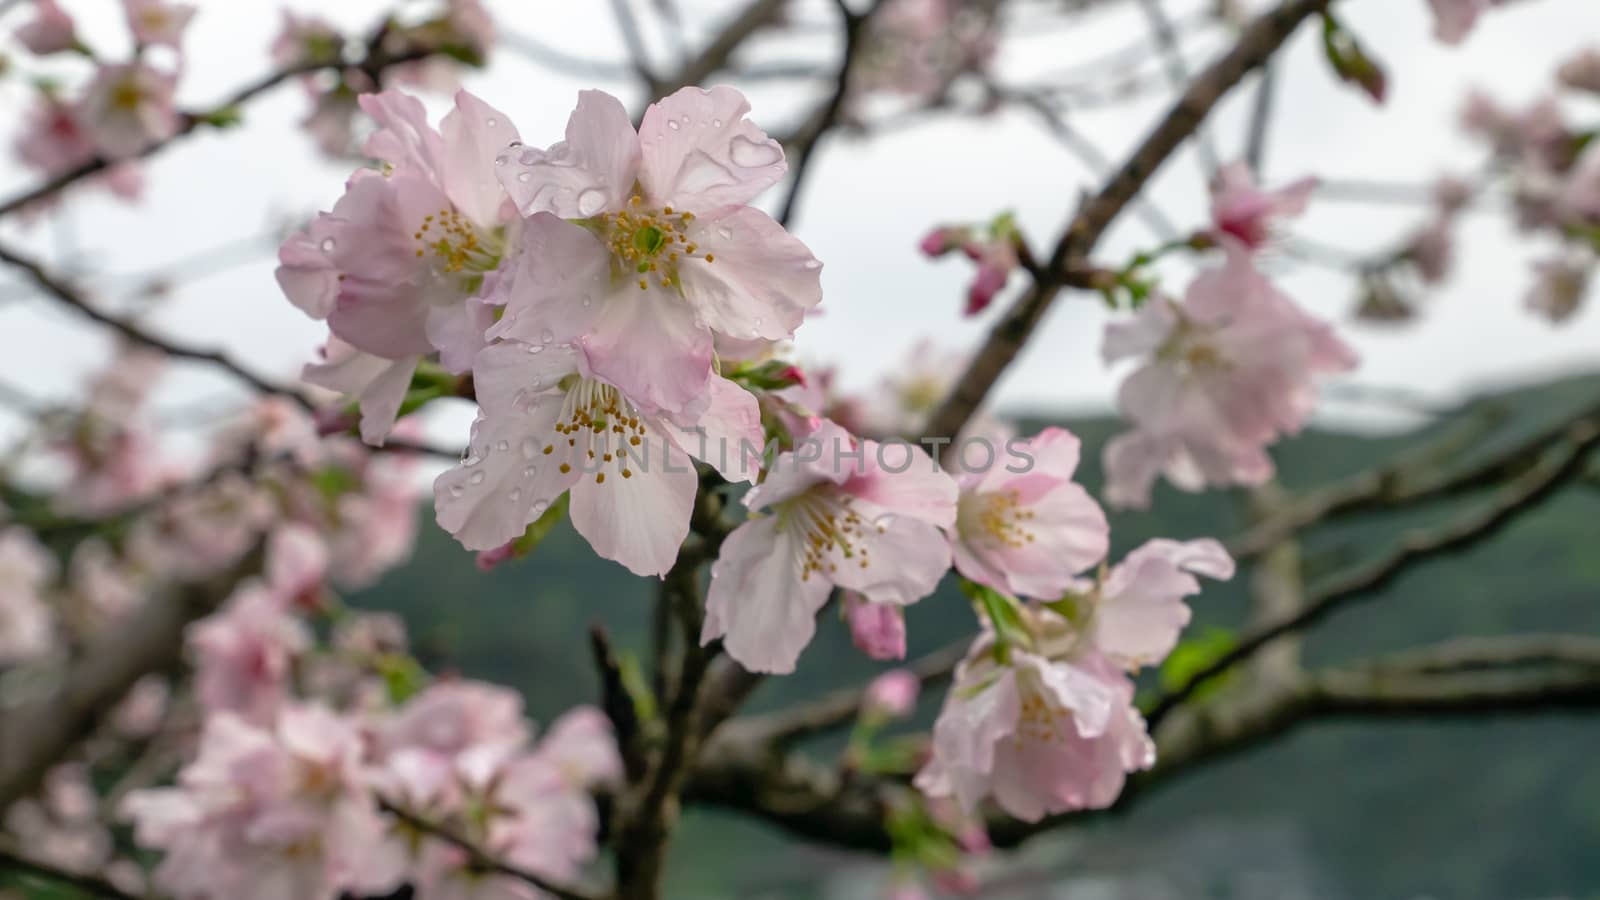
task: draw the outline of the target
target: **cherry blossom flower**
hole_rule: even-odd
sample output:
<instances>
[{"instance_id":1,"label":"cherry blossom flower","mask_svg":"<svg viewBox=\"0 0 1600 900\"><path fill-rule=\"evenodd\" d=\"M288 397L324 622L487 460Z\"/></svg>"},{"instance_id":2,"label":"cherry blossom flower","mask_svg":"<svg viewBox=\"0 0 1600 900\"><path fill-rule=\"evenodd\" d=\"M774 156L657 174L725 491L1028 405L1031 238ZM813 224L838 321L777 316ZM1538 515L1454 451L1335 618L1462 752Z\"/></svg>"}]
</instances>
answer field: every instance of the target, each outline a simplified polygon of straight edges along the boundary
<instances>
[{"instance_id":1,"label":"cherry blossom flower","mask_svg":"<svg viewBox=\"0 0 1600 900\"><path fill-rule=\"evenodd\" d=\"M497 159L501 180L525 216L520 259L507 286L506 313L489 334L538 345L548 333L558 342L578 342L596 376L612 383L645 410L677 413L704 395L711 372L714 335L742 341L788 339L821 298L820 265L807 248L766 214L745 204L781 178L787 168L781 147L745 118L750 106L737 90L720 86L709 90L687 87L647 108L637 134L619 100L599 91L584 91L566 129L566 139L545 151L513 146Z\"/></svg>"},{"instance_id":2,"label":"cherry blossom flower","mask_svg":"<svg viewBox=\"0 0 1600 900\"><path fill-rule=\"evenodd\" d=\"M23 163L48 176L53 176L75 168L95 157L96 150L89 133L80 122L74 109L50 94L40 93L14 146L18 157ZM139 166L133 162L123 162L114 165L89 180L106 188L120 199L130 201L139 199L143 189L143 178ZM45 200L27 210L37 212L52 201Z\"/></svg>"},{"instance_id":3,"label":"cherry blossom flower","mask_svg":"<svg viewBox=\"0 0 1600 900\"><path fill-rule=\"evenodd\" d=\"M1235 569L1233 560L1216 540L1206 539L1183 542L1154 538L1128 554L1100 583L1087 587L1076 614L1088 620L1078 622L1097 651L1117 665L1130 671L1161 662L1172 650L1182 629L1187 625L1192 614L1182 599L1202 591L1196 574L1223 581L1232 578Z\"/></svg>"},{"instance_id":4,"label":"cherry blossom flower","mask_svg":"<svg viewBox=\"0 0 1600 900\"><path fill-rule=\"evenodd\" d=\"M151 145L172 135L178 127L179 117L173 104L176 76L162 73L146 65L134 63L101 66L76 108L78 121L100 154L115 160L134 157Z\"/></svg>"},{"instance_id":5,"label":"cherry blossom flower","mask_svg":"<svg viewBox=\"0 0 1600 900\"><path fill-rule=\"evenodd\" d=\"M210 712L231 712L250 722L264 725L273 721L291 694L290 680L296 660L312 646L312 636L304 624L286 611L284 603L266 586L258 583L245 585L233 595L220 611L190 626L187 633L187 643L195 665L196 694L202 707Z\"/></svg>"},{"instance_id":6,"label":"cherry blossom flower","mask_svg":"<svg viewBox=\"0 0 1600 900\"><path fill-rule=\"evenodd\" d=\"M283 26L271 44L270 53L273 61L278 67L286 68L294 66L337 63L341 60L344 38L336 27L320 16L298 14L287 8L282 11Z\"/></svg>"},{"instance_id":7,"label":"cherry blossom flower","mask_svg":"<svg viewBox=\"0 0 1600 900\"><path fill-rule=\"evenodd\" d=\"M37 543L29 532L18 526L0 531L0 666L11 665L47 655L55 645L53 617L41 594L54 578L58 567L49 552Z\"/></svg>"},{"instance_id":8,"label":"cherry blossom flower","mask_svg":"<svg viewBox=\"0 0 1600 900\"><path fill-rule=\"evenodd\" d=\"M1032 439L1009 445L1015 456L992 453L987 471L962 470L957 479L961 489L958 516L950 536L955 568L965 577L1014 596L1051 600L1059 597L1076 575L1104 558L1109 545L1109 528L1100 507L1072 477L1079 460L1080 442L1074 435L1060 428L1048 428Z\"/></svg>"},{"instance_id":9,"label":"cherry blossom flower","mask_svg":"<svg viewBox=\"0 0 1600 900\"><path fill-rule=\"evenodd\" d=\"M303 234L291 237L280 253L280 280L293 302L314 316L326 312L330 328L339 339L365 353L400 362L439 352L442 364L457 373L470 367L472 354L484 344L483 332L492 319L492 309L475 300L499 262L504 240L504 192L489 174L493 152L516 137L515 129L504 116L463 90L437 132L429 125L421 102L397 92L361 96L359 103L381 126L365 143L366 153L384 163L384 171L361 170L352 177L342 198ZM337 292L329 309L327 278L331 269ZM326 263L316 261L313 248L326 256Z\"/></svg>"},{"instance_id":10,"label":"cherry blossom flower","mask_svg":"<svg viewBox=\"0 0 1600 900\"><path fill-rule=\"evenodd\" d=\"M125 800L121 812L134 823L136 841L143 847L166 851L154 875L158 888L183 900L225 896L246 896L279 900L331 900L345 891L359 895L384 894L398 887L404 874L404 857L385 851L384 824L366 784L371 779L362 761L362 738L354 725L319 705L286 705L268 728L224 712L207 717L197 758L180 771L176 787L134 791Z\"/></svg>"},{"instance_id":11,"label":"cherry blossom flower","mask_svg":"<svg viewBox=\"0 0 1600 900\"><path fill-rule=\"evenodd\" d=\"M104 540L92 538L81 542L73 551L69 564L69 576L72 617L87 631L97 631L123 622L141 607L144 597L144 590L140 580L130 566L116 556Z\"/></svg>"},{"instance_id":12,"label":"cherry blossom flower","mask_svg":"<svg viewBox=\"0 0 1600 900\"><path fill-rule=\"evenodd\" d=\"M141 45L149 46L162 45L176 49L180 47L183 33L196 11L196 7L190 4L168 3L163 0L122 0L128 23L136 41Z\"/></svg>"},{"instance_id":13,"label":"cherry blossom flower","mask_svg":"<svg viewBox=\"0 0 1600 900\"><path fill-rule=\"evenodd\" d=\"M1203 273L1193 281L1182 304L1158 295L1145 304L1130 322L1108 324L1102 351L1107 363L1130 357L1145 360L1119 389L1118 406L1137 429L1113 439L1104 449L1108 499L1113 505L1143 507L1158 473L1183 490L1197 491L1208 485L1259 484L1274 471L1265 448L1281 436L1297 432L1314 406L1316 377L1353 368L1356 357L1327 325L1307 315L1260 274L1240 248L1233 248L1224 266Z\"/></svg>"},{"instance_id":14,"label":"cherry blossom flower","mask_svg":"<svg viewBox=\"0 0 1600 900\"><path fill-rule=\"evenodd\" d=\"M1525 300L1526 307L1553 323L1559 324L1571 318L1581 307L1588 290L1596 259L1594 252L1586 249L1578 249L1534 263L1535 281Z\"/></svg>"},{"instance_id":15,"label":"cherry blossom flower","mask_svg":"<svg viewBox=\"0 0 1600 900\"><path fill-rule=\"evenodd\" d=\"M15 36L32 53L45 55L76 48L79 44L73 19L61 8L56 0L33 0L34 19L17 29Z\"/></svg>"},{"instance_id":16,"label":"cherry blossom flower","mask_svg":"<svg viewBox=\"0 0 1600 900\"><path fill-rule=\"evenodd\" d=\"M1270 241L1274 224L1280 219L1294 217L1303 213L1317 184L1315 178L1305 178L1272 192L1258 187L1248 164L1240 162L1224 167L1218 174L1218 182L1213 194L1211 212L1216 236L1222 240L1232 239L1252 251L1260 249Z\"/></svg>"},{"instance_id":17,"label":"cherry blossom flower","mask_svg":"<svg viewBox=\"0 0 1600 900\"><path fill-rule=\"evenodd\" d=\"M530 741L531 733L524 718L521 697L513 690L481 682L462 680L443 680L433 684L409 700L377 728L380 752L390 756L403 750L422 751L442 764L453 765L456 758L478 749L513 751Z\"/></svg>"},{"instance_id":18,"label":"cherry blossom flower","mask_svg":"<svg viewBox=\"0 0 1600 900\"><path fill-rule=\"evenodd\" d=\"M950 549L938 530L955 525L957 486L920 448L903 443L885 444L855 438L827 420L793 450L779 454L762 483L745 494L742 503L755 514L726 539L712 571L701 643L721 637L730 656L750 671L789 673L816 630L814 618L833 586L855 590L871 601L907 605L931 593L950 564Z\"/></svg>"},{"instance_id":19,"label":"cherry blossom flower","mask_svg":"<svg viewBox=\"0 0 1600 900\"><path fill-rule=\"evenodd\" d=\"M1429 0L1435 23L1434 33L1437 40L1448 45L1459 45L1476 26L1479 16L1491 7L1503 4L1506 0Z\"/></svg>"},{"instance_id":20,"label":"cherry blossom flower","mask_svg":"<svg viewBox=\"0 0 1600 900\"><path fill-rule=\"evenodd\" d=\"M906 653L906 628L903 608L897 604L885 602L874 603L855 591L845 591L842 602L854 645L870 658L877 660L902 660Z\"/></svg>"},{"instance_id":21,"label":"cherry blossom flower","mask_svg":"<svg viewBox=\"0 0 1600 900\"><path fill-rule=\"evenodd\" d=\"M598 786L619 784L623 776L623 766L610 721L600 709L590 706L578 706L568 711L552 723L537 748L536 755L561 773L574 790L587 791Z\"/></svg>"},{"instance_id":22,"label":"cherry blossom flower","mask_svg":"<svg viewBox=\"0 0 1600 900\"><path fill-rule=\"evenodd\" d=\"M992 16L981 9L981 4L964 3L959 0L888 0L869 21L864 48L858 59L849 85L856 96L880 92L893 92L915 98L932 99L944 93L953 79L966 72L984 70L996 51Z\"/></svg>"},{"instance_id":23,"label":"cherry blossom flower","mask_svg":"<svg viewBox=\"0 0 1600 900\"><path fill-rule=\"evenodd\" d=\"M991 633L978 640L960 667L933 730L932 757L915 779L916 786L931 797L952 797L969 813L987 795L1009 814L1024 821L1037 821L1048 814L1110 806L1120 794L1127 772L1150 767L1154 761L1154 748L1132 703L1133 684L1093 650L1081 650L1061 661L1013 647L1005 664L997 660ZM1050 630L1070 632L1061 618L1045 610L1038 617Z\"/></svg>"},{"instance_id":24,"label":"cherry blossom flower","mask_svg":"<svg viewBox=\"0 0 1600 900\"><path fill-rule=\"evenodd\" d=\"M522 534L564 491L570 491L571 523L599 554L643 575L663 575L671 566L686 534L698 482L690 456L714 464L730 482L754 480L762 435L756 399L723 377L711 377L696 412L668 415L649 412L634 397L588 370L585 354L554 342L523 344L512 341L485 348L474 367L474 383L482 413L475 424L467 458L435 482L437 521L470 550L491 550Z\"/></svg>"},{"instance_id":25,"label":"cherry blossom flower","mask_svg":"<svg viewBox=\"0 0 1600 900\"><path fill-rule=\"evenodd\" d=\"M360 414L359 432L367 444L382 446L393 429L421 357L411 356L394 359L362 351L331 334L321 351L322 362L306 364L301 376L307 383L335 391L356 401ZM280 283L284 270L280 268Z\"/></svg>"},{"instance_id":26,"label":"cherry blossom flower","mask_svg":"<svg viewBox=\"0 0 1600 900\"><path fill-rule=\"evenodd\" d=\"M1413 236L1405 253L1415 265L1418 273L1425 284L1434 285L1441 283L1448 275L1454 259L1454 222L1451 217L1441 214L1435 216L1428 224Z\"/></svg>"}]
</instances>

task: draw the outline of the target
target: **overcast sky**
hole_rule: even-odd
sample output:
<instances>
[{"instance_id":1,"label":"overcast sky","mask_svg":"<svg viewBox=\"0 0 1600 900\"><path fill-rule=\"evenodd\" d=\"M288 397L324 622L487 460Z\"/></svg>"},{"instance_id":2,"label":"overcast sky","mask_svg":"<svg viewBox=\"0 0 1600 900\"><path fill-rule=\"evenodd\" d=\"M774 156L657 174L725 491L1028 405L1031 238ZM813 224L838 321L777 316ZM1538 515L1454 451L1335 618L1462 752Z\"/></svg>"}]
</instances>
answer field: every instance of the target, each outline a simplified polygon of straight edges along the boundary
<instances>
[{"instance_id":1,"label":"overcast sky","mask_svg":"<svg viewBox=\"0 0 1600 900\"><path fill-rule=\"evenodd\" d=\"M795 229L824 263L825 311L798 335L802 358L843 364L848 385L868 385L924 335L956 348L977 344L990 322L959 317L968 267L959 259L930 263L915 252L916 241L935 222L984 219L1012 208L1037 246L1051 241L1079 195L1098 181L1024 112L1002 112L984 119L938 118L867 140L835 139L823 145ZM1305 175L1425 182L1444 170L1467 172L1482 162L1481 152L1460 136L1454 124L1465 89L1479 84L1507 102L1524 102L1544 88L1556 63L1587 44L1600 43L1600 4L1590 0L1533 0L1493 14L1462 48L1443 48L1431 41L1425 0L1348 0L1342 15L1390 69L1391 99L1382 109L1333 82L1319 56L1317 28L1304 27L1285 57L1266 168L1273 183ZM247 108L243 127L184 141L149 164L146 201L128 207L92 194L77 194L57 220L28 227L0 222L0 236L60 261L64 254L106 277L105 304L122 304L116 274L149 270L201 248L249 239L274 222L328 207L337 197L350 166L324 161L295 126L307 100L288 84ZM1522 310L1531 247L1495 215L1472 215L1453 282L1429 300L1423 321L1397 330L1350 323L1354 285L1342 274L1306 266L1283 267L1283 285L1309 309L1336 319L1364 359L1352 381L1446 397L1479 386L1596 366L1600 341L1600 311L1592 306L1559 329ZM161 331L225 349L258 370L288 380L324 334L282 299L273 281L271 248L261 248L247 262L188 283L151 316ZM1093 295L1063 295L1038 336L999 386L1002 406L1067 410L1106 407L1119 375L1100 367L1097 344L1105 315ZM16 275L0 272L2 379L47 399L67 396L108 346L45 298L18 298ZM272 0L199 0L180 97L186 107L210 103L265 71L281 4ZM558 141L578 89L604 87L638 108L632 84L578 79L550 71L512 52L500 52L489 71L468 76L466 85L513 118L528 144ZM595 0L486 0L503 26L575 55L615 61L623 58L608 6ZM1132 8L1030 35L1006 45L1001 71L1023 81L1068 68L1139 37L1144 22ZM1422 220L1424 209L1329 202L1318 202L1296 231L1352 252L1386 247ZM1126 151L1166 107L1165 93L1074 115L1072 124L1114 158ZM1187 151L1168 163L1154 183L1152 198L1182 229L1203 223L1206 198L1201 168ZM171 376L158 397L162 406L236 407L242 396L226 379L189 367ZM755 121L780 134L826 89L820 84L752 89ZM119 52L126 42L116 0L63 0L98 47ZM1225 159L1240 155L1252 94L1240 89L1219 110L1211 129ZM288 4L363 29L386 4L372 0ZM1126 215L1098 255L1112 265L1156 240L1135 218ZM746 59L828 58L831 36L759 44ZM14 128L28 92L12 77L0 84L0 128ZM702 31L735 0L679 0ZM0 165L0 196L8 196L35 180L7 157ZM799 20L827 23L831 2L796 0ZM1220 32L1190 42L1191 65L1216 54ZM463 412L433 424L440 438L464 439ZM1205 5L1196 0L1167 0L1178 20ZM1174 289L1182 285L1182 264L1167 269ZM0 26L7 31L22 18L15 11Z\"/></svg>"}]
</instances>

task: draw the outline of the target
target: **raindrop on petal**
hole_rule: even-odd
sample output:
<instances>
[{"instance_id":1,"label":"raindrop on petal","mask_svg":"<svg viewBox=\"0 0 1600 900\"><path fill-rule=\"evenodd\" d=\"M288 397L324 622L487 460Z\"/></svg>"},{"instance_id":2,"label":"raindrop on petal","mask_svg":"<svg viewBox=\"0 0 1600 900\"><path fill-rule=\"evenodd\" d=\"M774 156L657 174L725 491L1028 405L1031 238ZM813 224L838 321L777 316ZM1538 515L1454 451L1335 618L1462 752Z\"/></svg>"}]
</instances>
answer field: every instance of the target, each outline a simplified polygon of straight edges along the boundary
<instances>
[{"instance_id":1,"label":"raindrop on petal","mask_svg":"<svg viewBox=\"0 0 1600 900\"><path fill-rule=\"evenodd\" d=\"M730 144L730 157L734 164L742 167L751 168L770 165L778 162L782 156L781 151L771 142L758 143L742 136L735 136Z\"/></svg>"},{"instance_id":2,"label":"raindrop on petal","mask_svg":"<svg viewBox=\"0 0 1600 900\"><path fill-rule=\"evenodd\" d=\"M473 473L468 482L473 485L480 485L486 478L486 474L481 471Z\"/></svg>"},{"instance_id":3,"label":"raindrop on petal","mask_svg":"<svg viewBox=\"0 0 1600 900\"><path fill-rule=\"evenodd\" d=\"M539 450L538 443L531 437L523 440L521 444L521 453L528 459L533 459L537 457Z\"/></svg>"},{"instance_id":4,"label":"raindrop on petal","mask_svg":"<svg viewBox=\"0 0 1600 900\"><path fill-rule=\"evenodd\" d=\"M605 207L607 199L605 192L591 188L580 193L577 199L577 208L580 215L585 217L592 216L600 212Z\"/></svg>"},{"instance_id":5,"label":"raindrop on petal","mask_svg":"<svg viewBox=\"0 0 1600 900\"><path fill-rule=\"evenodd\" d=\"M325 253L330 253L335 249L336 243L333 237L326 237L320 243L320 249Z\"/></svg>"}]
</instances>

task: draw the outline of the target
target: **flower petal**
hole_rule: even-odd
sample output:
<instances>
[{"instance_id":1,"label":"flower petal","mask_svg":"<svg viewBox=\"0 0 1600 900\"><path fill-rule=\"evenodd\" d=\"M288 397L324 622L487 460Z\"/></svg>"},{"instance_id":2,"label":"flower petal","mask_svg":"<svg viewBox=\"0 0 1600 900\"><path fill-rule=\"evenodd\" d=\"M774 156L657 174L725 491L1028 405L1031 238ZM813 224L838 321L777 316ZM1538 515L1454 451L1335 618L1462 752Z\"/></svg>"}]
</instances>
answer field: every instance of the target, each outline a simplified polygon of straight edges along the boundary
<instances>
[{"instance_id":1,"label":"flower petal","mask_svg":"<svg viewBox=\"0 0 1600 900\"><path fill-rule=\"evenodd\" d=\"M799 656L815 634L815 616L829 597L828 581L817 577L801 580L796 562L800 557L799 539L790 530L780 529L775 515L751 519L734 530L724 542L717 562L713 565L701 644L722 636L728 654L749 671L782 674L793 672Z\"/></svg>"},{"instance_id":2,"label":"flower petal","mask_svg":"<svg viewBox=\"0 0 1600 900\"><path fill-rule=\"evenodd\" d=\"M558 465L566 460L564 442L556 442L557 453L547 457L537 452L539 445L548 441L560 408L559 403L547 402L530 408L526 416L513 413L480 417L474 425L466 462L440 475L434 485L436 517L440 525L469 550L490 550L522 535L528 525L579 477L576 470L562 474Z\"/></svg>"},{"instance_id":3,"label":"flower petal","mask_svg":"<svg viewBox=\"0 0 1600 900\"><path fill-rule=\"evenodd\" d=\"M671 205L706 214L720 207L747 203L784 176L787 169L782 146L745 118L751 107L742 93L728 86L717 86L708 90L688 86L651 105L645 112L638 135L644 149L638 178L651 200L660 205Z\"/></svg>"},{"instance_id":4,"label":"flower petal","mask_svg":"<svg viewBox=\"0 0 1600 900\"><path fill-rule=\"evenodd\" d=\"M619 477L617 472L584 474L572 488L570 513L574 528L587 539L598 555L616 561L640 576L664 576L673 564L689 528L689 520L699 483L689 456L660 439L650 442L643 460L630 477ZM609 475L602 483L596 479Z\"/></svg>"},{"instance_id":5,"label":"flower petal","mask_svg":"<svg viewBox=\"0 0 1600 900\"><path fill-rule=\"evenodd\" d=\"M712 331L739 340L779 340L791 337L809 312L821 303L821 264L801 241L764 213L751 207L735 207L696 218L686 236L697 245L699 254L715 257L711 263L701 259L685 260L679 271L684 293Z\"/></svg>"},{"instance_id":6,"label":"flower petal","mask_svg":"<svg viewBox=\"0 0 1600 900\"><path fill-rule=\"evenodd\" d=\"M607 210L614 211L623 208L635 179L640 157L639 141L624 106L614 97L598 90L580 91L578 103L567 124L564 140L543 151L533 148L514 148L506 152L506 163L498 168L501 182L524 215L549 211L563 218L586 218Z\"/></svg>"}]
</instances>

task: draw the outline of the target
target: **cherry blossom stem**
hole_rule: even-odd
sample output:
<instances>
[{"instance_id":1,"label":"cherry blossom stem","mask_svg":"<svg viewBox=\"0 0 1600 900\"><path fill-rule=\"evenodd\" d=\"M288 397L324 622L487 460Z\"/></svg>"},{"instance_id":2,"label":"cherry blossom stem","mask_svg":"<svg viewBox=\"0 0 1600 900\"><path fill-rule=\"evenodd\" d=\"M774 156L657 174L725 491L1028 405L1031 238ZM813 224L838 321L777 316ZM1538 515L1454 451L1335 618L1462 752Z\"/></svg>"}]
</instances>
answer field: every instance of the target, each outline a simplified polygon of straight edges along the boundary
<instances>
[{"instance_id":1,"label":"cherry blossom stem","mask_svg":"<svg viewBox=\"0 0 1600 900\"><path fill-rule=\"evenodd\" d=\"M1148 181L1183 142L1192 136L1220 99L1248 73L1268 61L1305 20L1326 9L1334 0L1288 0L1256 18L1243 30L1233 48L1197 75L1175 104L1104 187L1082 206L1056 244L1043 280L1035 281L999 320L961 378L929 423L928 435L956 436L1033 334L1059 292L1074 261L1087 258L1113 222L1141 192Z\"/></svg>"}]
</instances>

